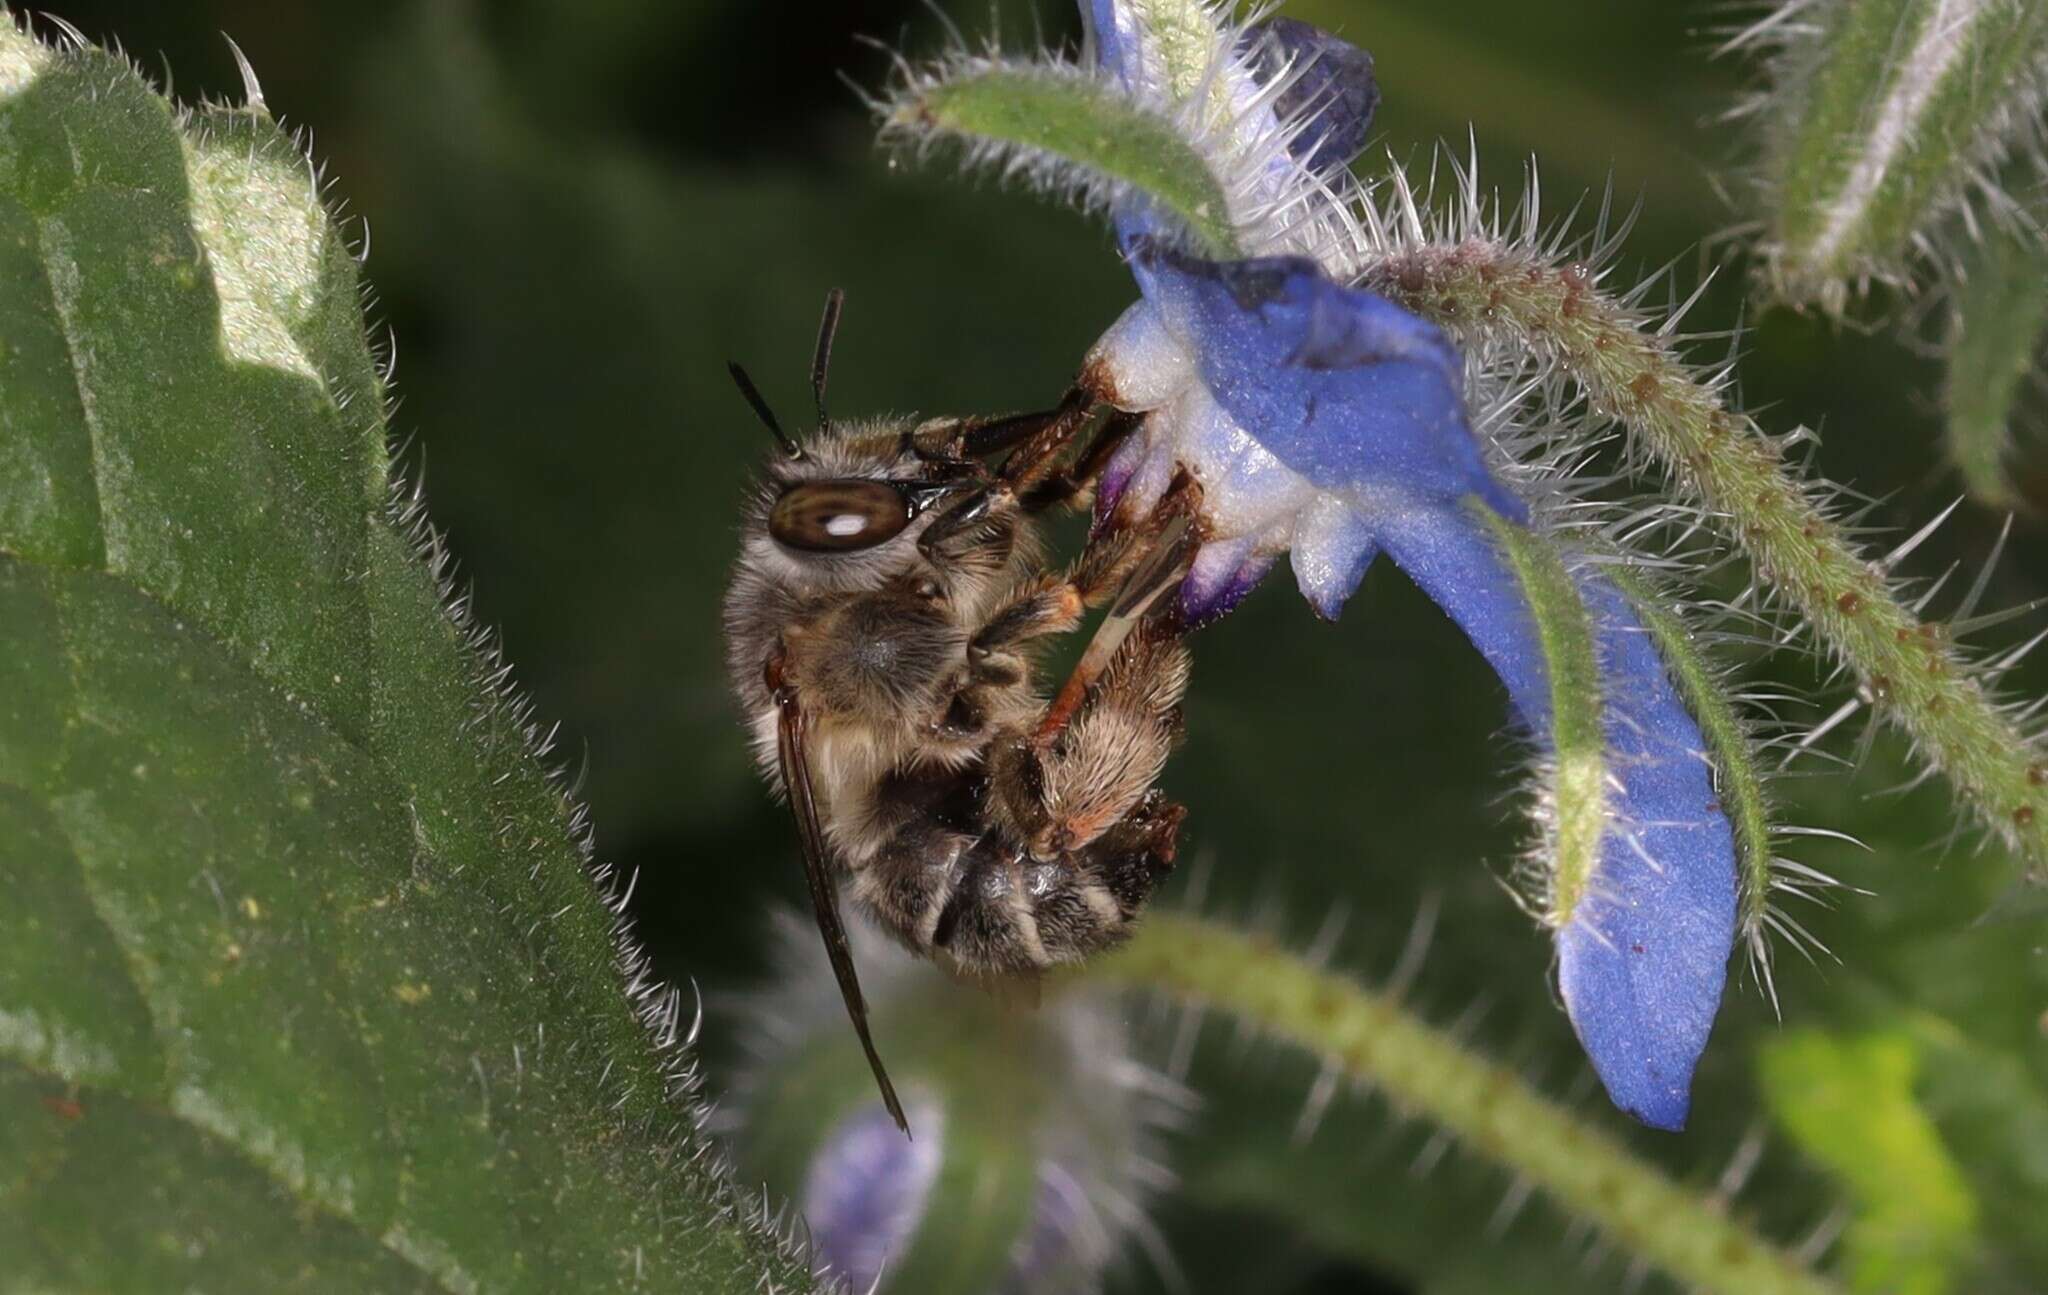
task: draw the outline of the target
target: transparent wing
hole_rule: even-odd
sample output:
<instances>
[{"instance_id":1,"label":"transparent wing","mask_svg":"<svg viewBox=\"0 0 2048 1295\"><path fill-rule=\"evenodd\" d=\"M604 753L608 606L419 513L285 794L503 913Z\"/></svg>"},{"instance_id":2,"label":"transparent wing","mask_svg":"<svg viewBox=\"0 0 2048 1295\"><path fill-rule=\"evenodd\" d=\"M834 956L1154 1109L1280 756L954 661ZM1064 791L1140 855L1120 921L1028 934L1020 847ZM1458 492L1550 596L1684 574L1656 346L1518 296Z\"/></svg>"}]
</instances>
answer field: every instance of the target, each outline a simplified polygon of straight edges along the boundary
<instances>
[{"instance_id":1,"label":"transparent wing","mask_svg":"<svg viewBox=\"0 0 2048 1295\"><path fill-rule=\"evenodd\" d=\"M820 933L852 1023L869 1062L885 1106L900 1129L908 1136L909 1130L903 1109L873 1042L868 1023L866 1007L840 911L838 890L818 817L806 752L806 722L798 701L793 696L780 703L778 739L781 772L800 835L807 878Z\"/></svg>"}]
</instances>

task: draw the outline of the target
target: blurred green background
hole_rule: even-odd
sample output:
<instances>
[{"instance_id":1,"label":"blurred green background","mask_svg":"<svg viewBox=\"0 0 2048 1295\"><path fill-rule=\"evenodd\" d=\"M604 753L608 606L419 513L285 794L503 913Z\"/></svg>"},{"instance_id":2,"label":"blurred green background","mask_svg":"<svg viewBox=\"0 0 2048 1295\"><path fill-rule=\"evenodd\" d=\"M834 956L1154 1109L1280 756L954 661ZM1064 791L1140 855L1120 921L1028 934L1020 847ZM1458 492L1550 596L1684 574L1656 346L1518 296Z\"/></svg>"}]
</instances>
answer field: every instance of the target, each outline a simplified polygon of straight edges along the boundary
<instances>
[{"instance_id":1,"label":"blurred green background","mask_svg":"<svg viewBox=\"0 0 2048 1295\"><path fill-rule=\"evenodd\" d=\"M781 409L800 411L817 308L832 285L849 293L833 378L836 411L993 411L1044 405L1133 293L1103 231L1062 208L881 157L853 86L879 85L888 64L869 36L916 53L940 46L941 17L915 0L819 5L608 0L475 4L397 0L69 0L59 11L93 39L116 41L182 96L242 96L223 30L249 55L274 113L310 131L356 236L367 222L376 324L396 336L405 457L543 718L561 720L605 858L638 870L638 927L668 975L731 992L766 974L764 907L803 895L790 825L753 776L724 691L717 615L743 483L764 442L723 373L739 357ZM1499 688L1445 620L1383 564L1334 628L1316 622L1282 576L1199 641L1186 744L1165 781L1192 809L1170 905L1205 878L1204 910L1245 916L1304 944L1332 908L1349 913L1333 963L1382 978L1424 904L1442 906L1411 1000L1690 1180L1711 1187L1748 1137L1763 1154L1733 1206L1788 1243L1825 1228L1937 1262L1897 1269L1936 1281L1871 1289L2036 1290L2048 1259L2048 934L2004 857L1953 837L1940 788L1893 792L1910 775L1886 739L1847 777L1814 760L1780 786L1788 821L1855 833L1869 852L1815 838L1787 852L1869 891L1799 915L1841 960L1779 959L1783 1024L1745 977L1706 1057L1691 1130L1675 1139L1626 1128L1598 1096L1544 978L1548 946L1499 885L1517 838ZM1726 329L1740 318L1743 276L1728 167L1742 146L1718 117L1751 72L1709 56L1719 5L1318 0L1288 8L1373 50L1383 86L1380 146L1416 162L1472 125L1494 181L1512 198L1533 152L1554 210L1607 181L1645 206L1621 275L1672 263L1679 297L1725 260L1696 325ZM1361 1095L1339 1095L1312 1138L1292 1137L1315 1067L1209 1025L1192 1055L1202 1110L1169 1148L1183 1185L1156 1218L1192 1289L1301 1292L1621 1290L1630 1266L1539 1203L1514 1211L1514 1183ZM1746 321L1743 391L1769 427L1819 426L1818 470L1880 500L1870 523L1911 529L1958 493L1938 449L1939 368L1897 336L1780 313ZM1846 1175L1812 1125L1882 1142L1850 1051L1798 1050L1819 1037L1895 1044L1911 1062L1899 1120L1932 1124L1948 1170L1900 1160ZM1915 574L1981 565L2001 520L1966 509L1912 560ZM2048 547L2025 518L1986 598L1996 608L2048 593ZM1079 38L1066 5L1002 0L1009 45ZM1964 1233L1935 1235L1911 1194L1952 1169L1973 1204ZM1810 694L1825 669L1789 656L1759 669ZM939 5L971 34L992 27L984 0ZM706 1030L713 1089L730 1063L729 1027ZM1119 1290L1173 1288L1141 1259L1118 1276ZM1781 711L1809 724L1840 698ZM1857 761L1860 724L1829 749Z\"/></svg>"}]
</instances>

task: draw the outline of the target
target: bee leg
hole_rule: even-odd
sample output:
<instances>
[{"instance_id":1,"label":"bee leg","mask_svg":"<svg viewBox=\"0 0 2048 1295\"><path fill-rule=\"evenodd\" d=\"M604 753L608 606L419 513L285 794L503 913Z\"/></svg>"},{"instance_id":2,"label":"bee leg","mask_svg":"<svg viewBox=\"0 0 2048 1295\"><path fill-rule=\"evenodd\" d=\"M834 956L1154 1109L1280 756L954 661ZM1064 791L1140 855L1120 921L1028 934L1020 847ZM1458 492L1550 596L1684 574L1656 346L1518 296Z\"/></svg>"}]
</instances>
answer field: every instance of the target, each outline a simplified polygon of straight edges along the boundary
<instances>
[{"instance_id":1,"label":"bee leg","mask_svg":"<svg viewBox=\"0 0 2048 1295\"><path fill-rule=\"evenodd\" d=\"M1052 409L1021 414L930 419L900 433L898 451L963 477L993 480L994 472L979 460L1015 448L1054 423L1072 416L1065 403Z\"/></svg>"},{"instance_id":2,"label":"bee leg","mask_svg":"<svg viewBox=\"0 0 2048 1295\"><path fill-rule=\"evenodd\" d=\"M1157 537L1135 528L1105 534L1089 545L1062 573L1042 575L1021 584L978 630L968 644L970 665L978 671L984 661L999 665L1011 657L1010 649L1031 639L1068 632L1077 625L1086 609L1126 582L1153 551Z\"/></svg>"},{"instance_id":3,"label":"bee leg","mask_svg":"<svg viewBox=\"0 0 2048 1295\"><path fill-rule=\"evenodd\" d=\"M1097 402L1095 390L1084 382L1071 389L1055 409L1046 414L1022 416L1019 420L999 420L988 427L1000 429L1002 439L1020 438L991 482L969 493L928 524L919 537L919 550L930 560L941 561L954 556L963 545L969 548L985 523L1016 512L1021 497L1034 489L1052 471L1058 456L1087 423ZM975 433L971 427L959 434L963 449L973 446Z\"/></svg>"},{"instance_id":4,"label":"bee leg","mask_svg":"<svg viewBox=\"0 0 2048 1295\"><path fill-rule=\"evenodd\" d=\"M1085 849L1132 813L1149 796L1181 731L1180 703L1189 676L1189 659L1175 618L1147 617L1118 646L1086 701L1050 743L1020 742L993 753L997 785L1006 799L1005 809L1034 859L1049 859Z\"/></svg>"},{"instance_id":5,"label":"bee leg","mask_svg":"<svg viewBox=\"0 0 2048 1295\"><path fill-rule=\"evenodd\" d=\"M1072 466L1048 478L1022 496L1020 506L1027 513L1041 512L1053 507L1072 503L1093 487L1114 453L1142 422L1145 414L1114 410Z\"/></svg>"},{"instance_id":6,"label":"bee leg","mask_svg":"<svg viewBox=\"0 0 2048 1295\"><path fill-rule=\"evenodd\" d=\"M1200 488L1184 470L1178 475L1152 512L1136 525L1112 530L1092 540L1083 560L1098 553L1110 572L1122 580L1119 597L1053 701L1046 707L1032 739L1034 747L1048 750L1076 715L1126 637L1146 617L1169 621L1178 634L1178 604L1169 595L1184 577L1198 545L1189 517L1199 505Z\"/></svg>"}]
</instances>

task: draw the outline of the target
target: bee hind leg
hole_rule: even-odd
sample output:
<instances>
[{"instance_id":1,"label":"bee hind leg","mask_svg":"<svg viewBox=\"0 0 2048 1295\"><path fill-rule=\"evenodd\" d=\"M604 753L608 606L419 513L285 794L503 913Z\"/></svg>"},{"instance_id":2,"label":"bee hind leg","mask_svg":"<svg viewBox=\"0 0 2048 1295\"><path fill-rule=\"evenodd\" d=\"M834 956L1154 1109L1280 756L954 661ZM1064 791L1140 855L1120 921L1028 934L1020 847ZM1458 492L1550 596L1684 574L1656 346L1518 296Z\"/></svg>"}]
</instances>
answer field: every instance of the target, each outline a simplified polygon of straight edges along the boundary
<instances>
[{"instance_id":1,"label":"bee hind leg","mask_svg":"<svg viewBox=\"0 0 2048 1295\"><path fill-rule=\"evenodd\" d=\"M1182 731L1179 704L1188 683L1189 658L1174 619L1157 615L1145 619L1122 640L1074 716L1046 739L1015 743L995 753L996 783L1006 810L1034 858L1047 858L1083 849L1121 823L1147 799Z\"/></svg>"}]
</instances>

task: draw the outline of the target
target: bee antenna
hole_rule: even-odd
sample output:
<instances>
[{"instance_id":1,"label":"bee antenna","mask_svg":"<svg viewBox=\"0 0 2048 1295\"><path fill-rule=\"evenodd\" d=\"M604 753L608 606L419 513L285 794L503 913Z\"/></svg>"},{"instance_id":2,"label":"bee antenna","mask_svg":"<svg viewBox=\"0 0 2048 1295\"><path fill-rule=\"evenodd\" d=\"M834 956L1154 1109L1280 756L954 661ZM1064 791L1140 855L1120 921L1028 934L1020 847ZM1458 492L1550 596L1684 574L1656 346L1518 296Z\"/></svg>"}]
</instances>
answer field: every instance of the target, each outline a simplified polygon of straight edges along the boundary
<instances>
[{"instance_id":1,"label":"bee antenna","mask_svg":"<svg viewBox=\"0 0 2048 1295\"><path fill-rule=\"evenodd\" d=\"M797 461L805 457L801 446L786 433L770 408L744 369L736 362L729 362L728 367L730 375L758 418L771 433L785 456Z\"/></svg>"},{"instance_id":2,"label":"bee antenna","mask_svg":"<svg viewBox=\"0 0 2048 1295\"><path fill-rule=\"evenodd\" d=\"M820 430L825 429L829 423L825 398L831 348L838 326L844 299L844 291L835 287L828 292L815 349L811 377Z\"/></svg>"}]
</instances>

